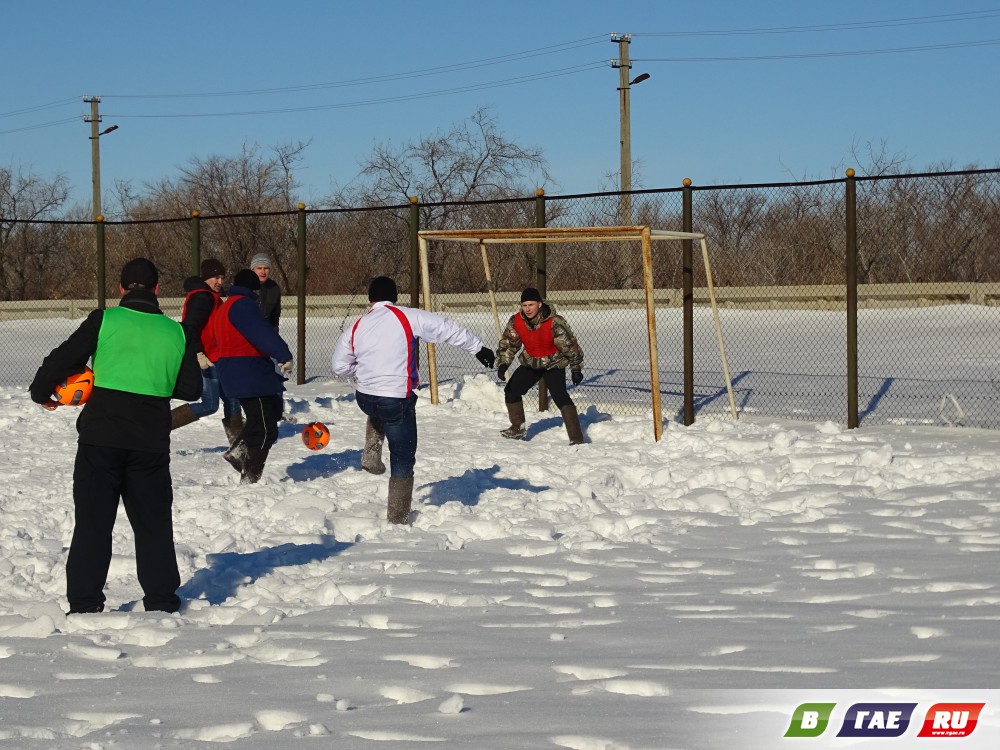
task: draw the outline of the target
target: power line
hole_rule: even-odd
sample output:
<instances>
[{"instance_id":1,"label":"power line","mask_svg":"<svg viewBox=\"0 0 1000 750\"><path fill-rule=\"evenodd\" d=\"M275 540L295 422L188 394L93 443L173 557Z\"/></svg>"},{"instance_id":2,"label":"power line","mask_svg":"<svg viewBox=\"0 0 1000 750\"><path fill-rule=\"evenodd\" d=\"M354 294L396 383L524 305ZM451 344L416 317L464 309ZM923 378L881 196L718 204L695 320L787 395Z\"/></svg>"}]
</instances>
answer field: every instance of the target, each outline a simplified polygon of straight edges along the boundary
<instances>
[{"instance_id":1,"label":"power line","mask_svg":"<svg viewBox=\"0 0 1000 750\"><path fill-rule=\"evenodd\" d=\"M9 117L36 112L56 107L63 106L70 103L75 103L79 100L75 98L68 98L49 103L3 113L0 113L0 118L5 117Z\"/></svg>"},{"instance_id":2,"label":"power line","mask_svg":"<svg viewBox=\"0 0 1000 750\"><path fill-rule=\"evenodd\" d=\"M373 76L329 82L272 88L214 92L167 94L106 94L105 98L127 99L146 98L201 98L239 96L297 92L324 89L367 85L468 70L537 57L593 45L604 44L605 35L599 35L526 51L465 62L391 74Z\"/></svg>"},{"instance_id":3,"label":"power line","mask_svg":"<svg viewBox=\"0 0 1000 750\"><path fill-rule=\"evenodd\" d=\"M977 41L931 45L922 45L906 47L834 52L803 53L793 54L766 55L726 56L696 57L644 58L633 58L632 62L685 62L690 63L713 62L731 62L840 57L893 54L898 53L967 48L1000 44L1000 39L989 39Z\"/></svg>"},{"instance_id":4,"label":"power line","mask_svg":"<svg viewBox=\"0 0 1000 750\"><path fill-rule=\"evenodd\" d=\"M636 32L631 36L666 37L688 37L711 36L811 33L831 31L847 31L904 26L911 26L966 21L981 20L1000 16L1000 8L987 10L873 21L786 27L767 27L752 29L738 29L691 31L653 32Z\"/></svg>"},{"instance_id":5,"label":"power line","mask_svg":"<svg viewBox=\"0 0 1000 750\"><path fill-rule=\"evenodd\" d=\"M600 68L603 69L607 64L605 60L598 61L542 73L531 74L490 82L425 92L373 99L324 105L224 112L200 113L136 114L113 113L104 116L119 119L131 118L158 119L193 118L239 116L318 111L366 106L427 98L507 86L565 76Z\"/></svg>"},{"instance_id":6,"label":"power line","mask_svg":"<svg viewBox=\"0 0 1000 750\"><path fill-rule=\"evenodd\" d=\"M0 131L0 135L4 135L9 134L32 130L36 130L72 122L76 123L80 121L80 117L76 116L70 118L66 118L59 120L42 123L4 130Z\"/></svg>"}]
</instances>

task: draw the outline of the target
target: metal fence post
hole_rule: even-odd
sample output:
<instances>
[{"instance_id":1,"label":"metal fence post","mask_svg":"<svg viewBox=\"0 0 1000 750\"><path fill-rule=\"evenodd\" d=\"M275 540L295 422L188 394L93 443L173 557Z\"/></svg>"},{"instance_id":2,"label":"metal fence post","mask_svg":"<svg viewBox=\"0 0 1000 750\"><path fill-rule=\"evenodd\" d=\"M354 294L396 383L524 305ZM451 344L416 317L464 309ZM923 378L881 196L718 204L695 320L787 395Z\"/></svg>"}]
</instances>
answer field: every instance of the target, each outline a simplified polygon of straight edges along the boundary
<instances>
[{"instance_id":1,"label":"metal fence post","mask_svg":"<svg viewBox=\"0 0 1000 750\"><path fill-rule=\"evenodd\" d=\"M540 242L536 244L536 286L544 300L547 294L547 267L546 246L546 242ZM536 190L535 207L535 228L546 228L545 194L543 189L540 188Z\"/></svg>"},{"instance_id":2,"label":"metal fence post","mask_svg":"<svg viewBox=\"0 0 1000 750\"><path fill-rule=\"evenodd\" d=\"M200 211L196 209L191 211L191 271L192 275L198 275L200 272L201 254L200 241Z\"/></svg>"},{"instance_id":3,"label":"metal fence post","mask_svg":"<svg viewBox=\"0 0 1000 750\"><path fill-rule=\"evenodd\" d=\"M685 427L695 423L694 400L694 353L693 318L693 239L682 240L682 314L683 324L682 328L683 348L683 419ZM684 178L682 192L682 231L693 232L693 194L691 178Z\"/></svg>"},{"instance_id":4,"label":"metal fence post","mask_svg":"<svg viewBox=\"0 0 1000 750\"><path fill-rule=\"evenodd\" d=\"M105 240L105 224L103 215L98 215L95 222L96 244L97 288L97 305L98 309L105 309L106 305L106 295L105 291L106 283L106 263Z\"/></svg>"},{"instance_id":5,"label":"metal fence post","mask_svg":"<svg viewBox=\"0 0 1000 750\"><path fill-rule=\"evenodd\" d=\"M419 248L418 242L419 222L419 196L412 196L408 199L410 203L409 217L410 273L410 307L420 307Z\"/></svg>"},{"instance_id":6,"label":"metal fence post","mask_svg":"<svg viewBox=\"0 0 1000 750\"><path fill-rule=\"evenodd\" d=\"M420 308L420 258L418 233L420 229L419 220L419 196L411 196L409 200L410 204L409 215L410 275L410 307ZM414 349L415 366L420 367L420 348L418 344ZM425 309L430 309L430 299L425 301Z\"/></svg>"},{"instance_id":7,"label":"metal fence post","mask_svg":"<svg viewBox=\"0 0 1000 750\"><path fill-rule=\"evenodd\" d=\"M547 268L546 243L540 241L536 246L536 287L544 300L547 295ZM535 228L544 228L546 224L544 190L540 188L536 190L535 205ZM539 411L544 412L548 410L548 393L544 381L539 381L538 386L539 401Z\"/></svg>"},{"instance_id":8,"label":"metal fence post","mask_svg":"<svg viewBox=\"0 0 1000 750\"><path fill-rule=\"evenodd\" d=\"M854 170L849 168L846 172L845 191L846 268L847 368L847 428L852 429L859 427L858 402L858 361L857 268L856 183Z\"/></svg>"},{"instance_id":9,"label":"metal fence post","mask_svg":"<svg viewBox=\"0 0 1000 750\"><path fill-rule=\"evenodd\" d=\"M304 203L298 203L297 227L296 234L297 262L297 285L298 289L297 300L297 342L296 384L305 383L306 342L306 253L307 249L306 234L306 207Z\"/></svg>"}]
</instances>

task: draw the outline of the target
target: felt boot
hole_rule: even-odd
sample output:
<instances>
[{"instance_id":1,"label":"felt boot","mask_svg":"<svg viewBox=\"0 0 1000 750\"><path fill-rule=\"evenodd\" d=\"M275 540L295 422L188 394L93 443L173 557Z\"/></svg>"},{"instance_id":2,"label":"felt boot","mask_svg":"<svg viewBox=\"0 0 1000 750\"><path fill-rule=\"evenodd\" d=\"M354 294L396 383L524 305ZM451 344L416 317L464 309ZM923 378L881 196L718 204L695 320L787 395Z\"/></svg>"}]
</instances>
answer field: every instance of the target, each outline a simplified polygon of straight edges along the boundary
<instances>
[{"instance_id":1,"label":"felt boot","mask_svg":"<svg viewBox=\"0 0 1000 750\"><path fill-rule=\"evenodd\" d=\"M237 439L230 449L223 454L223 458L242 476L244 472L244 465L248 456L248 445L241 439Z\"/></svg>"},{"instance_id":2,"label":"felt boot","mask_svg":"<svg viewBox=\"0 0 1000 750\"><path fill-rule=\"evenodd\" d=\"M231 448L235 445L243 428L242 412L236 412L228 418L223 418L222 422L226 436Z\"/></svg>"},{"instance_id":3,"label":"felt boot","mask_svg":"<svg viewBox=\"0 0 1000 750\"><path fill-rule=\"evenodd\" d=\"M200 419L194 412L188 404L183 404L171 410L171 431Z\"/></svg>"},{"instance_id":4,"label":"felt boot","mask_svg":"<svg viewBox=\"0 0 1000 750\"><path fill-rule=\"evenodd\" d=\"M570 445L575 445L584 443L584 439L577 410L573 403L559 408L569 437Z\"/></svg>"},{"instance_id":5,"label":"felt boot","mask_svg":"<svg viewBox=\"0 0 1000 750\"><path fill-rule=\"evenodd\" d=\"M414 479L412 477L406 478L391 477L389 481L387 515L387 519L390 523L397 524L406 523L410 512Z\"/></svg>"},{"instance_id":6,"label":"felt boot","mask_svg":"<svg viewBox=\"0 0 1000 750\"><path fill-rule=\"evenodd\" d=\"M370 417L367 421L365 443L361 463L362 469L370 473L378 475L382 474L387 470L381 457L385 435L374 427Z\"/></svg>"},{"instance_id":7,"label":"felt boot","mask_svg":"<svg viewBox=\"0 0 1000 750\"><path fill-rule=\"evenodd\" d=\"M519 400L516 402L507 402L506 404L511 426L499 432L503 437L511 439L524 439L526 432L524 427L525 417L523 402Z\"/></svg>"},{"instance_id":8,"label":"felt boot","mask_svg":"<svg viewBox=\"0 0 1000 750\"><path fill-rule=\"evenodd\" d=\"M246 450L247 454L242 467L240 484L248 484L257 483L261 478L269 451L253 447L248 446Z\"/></svg>"}]
</instances>

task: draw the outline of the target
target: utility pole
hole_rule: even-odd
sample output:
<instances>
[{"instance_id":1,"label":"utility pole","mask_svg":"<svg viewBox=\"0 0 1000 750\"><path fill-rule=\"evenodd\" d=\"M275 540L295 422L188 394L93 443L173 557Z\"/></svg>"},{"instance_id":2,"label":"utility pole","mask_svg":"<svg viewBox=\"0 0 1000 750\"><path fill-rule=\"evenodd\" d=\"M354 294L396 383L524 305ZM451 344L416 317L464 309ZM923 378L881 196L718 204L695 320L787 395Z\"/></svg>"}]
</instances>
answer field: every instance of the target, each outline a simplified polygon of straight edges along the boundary
<instances>
[{"instance_id":1,"label":"utility pole","mask_svg":"<svg viewBox=\"0 0 1000 750\"><path fill-rule=\"evenodd\" d=\"M629 49L631 34L619 34L611 33L611 41L618 44L618 58L612 61L612 67L619 69L620 117L620 189L622 193L620 197L620 224L624 226L631 225L631 196L626 194L631 188L630 98L629 100L630 85L629 81L631 65L629 57Z\"/></svg>"},{"instance_id":2,"label":"utility pole","mask_svg":"<svg viewBox=\"0 0 1000 750\"><path fill-rule=\"evenodd\" d=\"M91 105L90 119L84 119L91 124L92 178L92 219L96 222L101 214L100 156L99 143L100 135L99 128L101 120L99 113L99 106L100 98L96 96L82 100Z\"/></svg>"}]
</instances>

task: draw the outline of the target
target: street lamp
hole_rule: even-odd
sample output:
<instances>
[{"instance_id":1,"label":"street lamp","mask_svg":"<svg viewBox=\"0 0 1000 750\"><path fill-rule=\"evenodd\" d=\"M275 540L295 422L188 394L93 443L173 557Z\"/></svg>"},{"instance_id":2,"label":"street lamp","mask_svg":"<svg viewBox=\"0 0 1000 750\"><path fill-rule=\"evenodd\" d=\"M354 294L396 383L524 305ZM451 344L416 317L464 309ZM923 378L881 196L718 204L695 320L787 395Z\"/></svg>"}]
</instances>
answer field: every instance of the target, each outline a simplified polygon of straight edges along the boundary
<instances>
[{"instance_id":1,"label":"street lamp","mask_svg":"<svg viewBox=\"0 0 1000 750\"><path fill-rule=\"evenodd\" d=\"M620 223L627 226L632 224L631 196L626 194L632 189L632 167L630 133L630 87L650 78L650 74L643 73L629 80L629 73L631 66L629 55L630 34L611 34L611 41L619 45L619 58L612 62L612 67L619 68L620 116L620 189L621 193L620 208L621 214Z\"/></svg>"}]
</instances>

